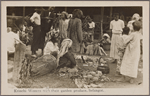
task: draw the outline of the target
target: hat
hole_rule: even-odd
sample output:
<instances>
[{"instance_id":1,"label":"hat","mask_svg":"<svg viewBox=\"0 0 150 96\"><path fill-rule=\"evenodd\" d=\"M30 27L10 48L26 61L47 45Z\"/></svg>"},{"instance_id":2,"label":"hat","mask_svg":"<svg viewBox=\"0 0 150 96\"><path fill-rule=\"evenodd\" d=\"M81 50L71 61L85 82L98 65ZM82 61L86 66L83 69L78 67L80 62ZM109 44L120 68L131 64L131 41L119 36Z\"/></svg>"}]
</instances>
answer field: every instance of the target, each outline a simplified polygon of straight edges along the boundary
<instances>
[{"instance_id":1,"label":"hat","mask_svg":"<svg viewBox=\"0 0 150 96\"><path fill-rule=\"evenodd\" d=\"M132 19L137 20L141 19L140 18L140 15L137 13L135 13L132 17Z\"/></svg>"},{"instance_id":2,"label":"hat","mask_svg":"<svg viewBox=\"0 0 150 96\"><path fill-rule=\"evenodd\" d=\"M102 36L104 37L105 36L109 38L111 37L106 33Z\"/></svg>"},{"instance_id":3,"label":"hat","mask_svg":"<svg viewBox=\"0 0 150 96\"><path fill-rule=\"evenodd\" d=\"M65 14L67 18L69 18L69 14L65 11L64 11L60 14Z\"/></svg>"}]
</instances>

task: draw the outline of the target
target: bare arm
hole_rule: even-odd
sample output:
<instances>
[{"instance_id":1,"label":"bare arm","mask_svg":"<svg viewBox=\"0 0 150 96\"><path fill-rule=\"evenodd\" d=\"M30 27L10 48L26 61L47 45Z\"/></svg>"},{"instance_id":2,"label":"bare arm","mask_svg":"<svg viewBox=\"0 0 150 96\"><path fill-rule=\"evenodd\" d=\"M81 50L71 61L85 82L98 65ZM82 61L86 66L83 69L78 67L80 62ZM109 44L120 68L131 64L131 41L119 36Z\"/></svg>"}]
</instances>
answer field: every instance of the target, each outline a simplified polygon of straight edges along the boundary
<instances>
[{"instance_id":1,"label":"bare arm","mask_svg":"<svg viewBox=\"0 0 150 96\"><path fill-rule=\"evenodd\" d=\"M82 23L80 19L77 23L77 34L80 44L82 42L83 38L82 27Z\"/></svg>"}]
</instances>

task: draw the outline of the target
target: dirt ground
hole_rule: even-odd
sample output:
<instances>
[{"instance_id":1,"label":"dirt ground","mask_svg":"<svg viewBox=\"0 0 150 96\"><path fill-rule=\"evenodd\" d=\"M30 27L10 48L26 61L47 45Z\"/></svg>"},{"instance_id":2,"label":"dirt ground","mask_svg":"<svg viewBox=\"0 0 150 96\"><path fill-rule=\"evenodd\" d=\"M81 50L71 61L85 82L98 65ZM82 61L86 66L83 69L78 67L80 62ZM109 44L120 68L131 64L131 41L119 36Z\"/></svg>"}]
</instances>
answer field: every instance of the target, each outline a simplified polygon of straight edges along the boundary
<instances>
[{"instance_id":1,"label":"dirt ground","mask_svg":"<svg viewBox=\"0 0 150 96\"><path fill-rule=\"evenodd\" d=\"M58 74L53 73L49 73L49 74L36 78L33 78L33 82L24 87L33 88L46 88L44 87L53 88L77 88L77 87L73 81L74 80L69 79L67 75L65 76L60 77ZM135 88L142 87L143 85L143 75L142 70L143 70L142 68L143 62L140 62L139 67L138 73L138 77L137 78L133 84L131 84L128 82L104 82L103 88ZM8 59L8 82L9 84L13 84L12 78L13 64L13 59L12 57L9 61ZM107 60L108 63L110 68L110 73L107 75L109 78L116 79L119 77L115 77L116 64L110 63L112 62L111 60ZM30 47L31 46L27 46L27 48L26 53L31 54ZM108 56L104 56L103 58L107 59L109 58L109 52L110 51L106 51L106 52L108 55ZM83 68L83 65L79 63L78 62L78 66L82 66L80 67ZM95 58L96 57L101 57L99 56L91 56Z\"/></svg>"}]
</instances>

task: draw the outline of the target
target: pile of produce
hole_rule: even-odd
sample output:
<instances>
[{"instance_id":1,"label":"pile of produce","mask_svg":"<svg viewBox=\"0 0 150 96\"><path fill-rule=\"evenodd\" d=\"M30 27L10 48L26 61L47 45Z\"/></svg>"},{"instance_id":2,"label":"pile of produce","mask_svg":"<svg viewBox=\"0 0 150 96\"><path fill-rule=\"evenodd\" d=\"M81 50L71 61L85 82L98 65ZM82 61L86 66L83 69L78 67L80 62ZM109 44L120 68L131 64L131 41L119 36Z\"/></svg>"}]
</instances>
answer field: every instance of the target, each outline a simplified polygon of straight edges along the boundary
<instances>
[{"instance_id":1,"label":"pile of produce","mask_svg":"<svg viewBox=\"0 0 150 96\"><path fill-rule=\"evenodd\" d=\"M80 88L101 88L103 86L104 82L112 81L105 75L101 73L103 72L99 71L85 71L81 73L82 76L78 78L77 78L74 80L76 85Z\"/></svg>"},{"instance_id":2,"label":"pile of produce","mask_svg":"<svg viewBox=\"0 0 150 96\"><path fill-rule=\"evenodd\" d=\"M65 76L61 74L63 74L63 73L68 76L68 77L74 81L78 88L101 88L105 82L114 81L109 79L111 78L108 78L106 74L110 73L109 72L109 67L107 63L107 61L105 61L102 57L98 58L94 58L93 56L93 58L89 56L84 56L79 55L75 56L76 58L76 60L80 60L83 62L79 62L83 64L81 67L81 65L77 67L76 68L76 69L63 68L60 69L59 72L61 75L61 76Z\"/></svg>"}]
</instances>

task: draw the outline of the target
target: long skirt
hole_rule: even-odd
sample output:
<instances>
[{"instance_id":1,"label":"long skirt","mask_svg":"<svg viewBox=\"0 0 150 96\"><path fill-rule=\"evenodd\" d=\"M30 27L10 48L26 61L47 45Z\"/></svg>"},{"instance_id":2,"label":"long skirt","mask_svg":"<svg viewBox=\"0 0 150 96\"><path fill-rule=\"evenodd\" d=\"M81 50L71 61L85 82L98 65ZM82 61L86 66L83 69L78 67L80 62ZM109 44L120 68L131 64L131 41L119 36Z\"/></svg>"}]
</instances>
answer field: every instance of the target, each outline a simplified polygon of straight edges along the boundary
<instances>
[{"instance_id":1,"label":"long skirt","mask_svg":"<svg viewBox=\"0 0 150 96\"><path fill-rule=\"evenodd\" d=\"M45 46L45 37L47 32L43 30L42 32L41 30L41 39L40 44L40 48L43 50Z\"/></svg>"},{"instance_id":2,"label":"long skirt","mask_svg":"<svg viewBox=\"0 0 150 96\"><path fill-rule=\"evenodd\" d=\"M114 58L115 59L119 59L118 50L118 43L119 41L117 40L120 40L120 34L119 33L117 34L112 34L111 44L110 51L110 57Z\"/></svg>"},{"instance_id":3,"label":"long skirt","mask_svg":"<svg viewBox=\"0 0 150 96\"><path fill-rule=\"evenodd\" d=\"M40 47L41 35L41 26L39 25L37 25L33 27L33 41L31 47L31 51L33 52L37 51Z\"/></svg>"}]
</instances>

